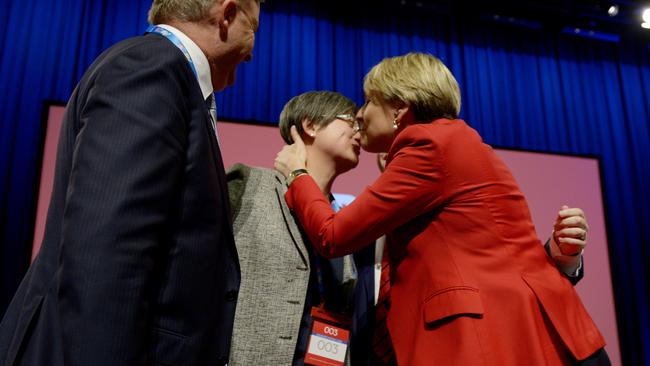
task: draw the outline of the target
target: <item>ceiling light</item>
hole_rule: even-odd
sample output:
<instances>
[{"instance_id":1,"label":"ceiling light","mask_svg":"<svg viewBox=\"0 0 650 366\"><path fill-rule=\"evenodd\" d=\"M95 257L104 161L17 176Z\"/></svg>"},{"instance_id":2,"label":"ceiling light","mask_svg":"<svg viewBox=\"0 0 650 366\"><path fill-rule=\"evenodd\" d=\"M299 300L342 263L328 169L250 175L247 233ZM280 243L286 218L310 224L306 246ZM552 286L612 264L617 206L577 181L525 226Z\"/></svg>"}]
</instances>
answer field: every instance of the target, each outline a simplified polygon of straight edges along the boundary
<instances>
[{"instance_id":1,"label":"ceiling light","mask_svg":"<svg viewBox=\"0 0 650 366\"><path fill-rule=\"evenodd\" d=\"M608 10L608 14L610 17L614 17L614 16L618 15L619 11L619 6L617 5L611 5Z\"/></svg>"},{"instance_id":2,"label":"ceiling light","mask_svg":"<svg viewBox=\"0 0 650 366\"><path fill-rule=\"evenodd\" d=\"M642 18L645 23L650 23L650 8L646 8L643 13Z\"/></svg>"},{"instance_id":3,"label":"ceiling light","mask_svg":"<svg viewBox=\"0 0 650 366\"><path fill-rule=\"evenodd\" d=\"M645 22L641 24L641 28L642 27L646 29L650 29L650 24L649 22Z\"/></svg>"}]
</instances>

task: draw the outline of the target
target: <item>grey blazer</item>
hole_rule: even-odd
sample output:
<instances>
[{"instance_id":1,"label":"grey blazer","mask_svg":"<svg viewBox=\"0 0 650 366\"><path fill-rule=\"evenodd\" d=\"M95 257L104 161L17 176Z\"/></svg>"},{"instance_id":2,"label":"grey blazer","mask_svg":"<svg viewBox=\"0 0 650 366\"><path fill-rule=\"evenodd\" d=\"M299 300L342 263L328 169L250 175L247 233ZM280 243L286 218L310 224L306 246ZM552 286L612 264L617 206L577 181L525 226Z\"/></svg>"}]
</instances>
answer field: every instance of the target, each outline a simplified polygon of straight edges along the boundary
<instances>
[{"instance_id":1,"label":"grey blazer","mask_svg":"<svg viewBox=\"0 0 650 366\"><path fill-rule=\"evenodd\" d=\"M241 283L235 315L235 325L232 337L229 365L290 365L294 354L309 281L309 256L301 233L289 211L284 198L285 191L284 178L271 170L236 164L227 173L228 186L231 203L235 241L241 266Z\"/></svg>"}]
</instances>

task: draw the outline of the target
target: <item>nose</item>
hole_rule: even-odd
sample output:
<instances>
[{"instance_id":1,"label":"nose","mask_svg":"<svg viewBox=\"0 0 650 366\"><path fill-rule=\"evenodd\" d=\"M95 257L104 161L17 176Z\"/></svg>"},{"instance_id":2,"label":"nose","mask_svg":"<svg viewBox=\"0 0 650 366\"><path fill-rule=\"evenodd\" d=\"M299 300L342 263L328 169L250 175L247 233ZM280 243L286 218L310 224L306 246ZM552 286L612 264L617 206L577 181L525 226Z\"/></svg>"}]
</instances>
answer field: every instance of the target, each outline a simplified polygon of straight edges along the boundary
<instances>
[{"instance_id":1,"label":"nose","mask_svg":"<svg viewBox=\"0 0 650 366\"><path fill-rule=\"evenodd\" d=\"M251 61L253 56L252 53L248 53L243 59L243 62L247 62Z\"/></svg>"}]
</instances>

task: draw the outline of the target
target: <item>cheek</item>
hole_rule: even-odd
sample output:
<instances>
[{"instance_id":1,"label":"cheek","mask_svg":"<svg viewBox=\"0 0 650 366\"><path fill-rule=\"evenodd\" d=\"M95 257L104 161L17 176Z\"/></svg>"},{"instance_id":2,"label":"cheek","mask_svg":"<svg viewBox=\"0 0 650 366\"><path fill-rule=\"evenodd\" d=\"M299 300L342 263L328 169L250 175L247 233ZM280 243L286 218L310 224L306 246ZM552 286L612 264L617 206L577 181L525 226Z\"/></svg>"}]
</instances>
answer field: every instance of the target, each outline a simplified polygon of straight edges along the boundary
<instances>
[{"instance_id":1,"label":"cheek","mask_svg":"<svg viewBox=\"0 0 650 366\"><path fill-rule=\"evenodd\" d=\"M341 138L338 143L338 145L341 151L345 151L347 154L351 149L352 151L353 147L352 141L347 135L342 137Z\"/></svg>"},{"instance_id":2,"label":"cheek","mask_svg":"<svg viewBox=\"0 0 650 366\"><path fill-rule=\"evenodd\" d=\"M368 114L368 118L366 120L365 118L366 124L366 130L370 132L371 133L376 133L380 128L383 121L382 120L382 116L378 113L370 113L372 114Z\"/></svg>"},{"instance_id":3,"label":"cheek","mask_svg":"<svg viewBox=\"0 0 650 366\"><path fill-rule=\"evenodd\" d=\"M381 131L381 126L376 119L373 123L369 124L368 125L365 132L366 138L367 139L371 139L371 140L377 136Z\"/></svg>"}]
</instances>

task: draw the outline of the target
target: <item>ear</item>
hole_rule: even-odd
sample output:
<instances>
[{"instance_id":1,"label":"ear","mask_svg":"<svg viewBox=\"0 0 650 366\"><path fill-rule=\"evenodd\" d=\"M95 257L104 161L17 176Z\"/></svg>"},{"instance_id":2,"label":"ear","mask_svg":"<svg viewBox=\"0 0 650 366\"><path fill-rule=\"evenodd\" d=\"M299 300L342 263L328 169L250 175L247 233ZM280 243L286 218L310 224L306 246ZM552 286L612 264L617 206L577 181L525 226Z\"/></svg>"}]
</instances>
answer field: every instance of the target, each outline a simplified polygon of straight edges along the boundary
<instances>
[{"instance_id":1,"label":"ear","mask_svg":"<svg viewBox=\"0 0 650 366\"><path fill-rule=\"evenodd\" d=\"M220 17L219 26L220 35L223 40L226 40L228 35L228 29L233 23L237 15L238 7L236 3L232 0L225 0L221 6L221 12L222 16Z\"/></svg>"},{"instance_id":2,"label":"ear","mask_svg":"<svg viewBox=\"0 0 650 366\"><path fill-rule=\"evenodd\" d=\"M408 116L411 111L410 106L408 103L406 103L399 106L395 107L394 114L394 118L400 125L402 122L406 122L406 123L410 122Z\"/></svg>"},{"instance_id":3,"label":"ear","mask_svg":"<svg viewBox=\"0 0 650 366\"><path fill-rule=\"evenodd\" d=\"M306 118L301 121L303 130L306 135L304 139L306 143L306 141L310 141L314 139L317 129L315 124L311 121Z\"/></svg>"}]
</instances>

